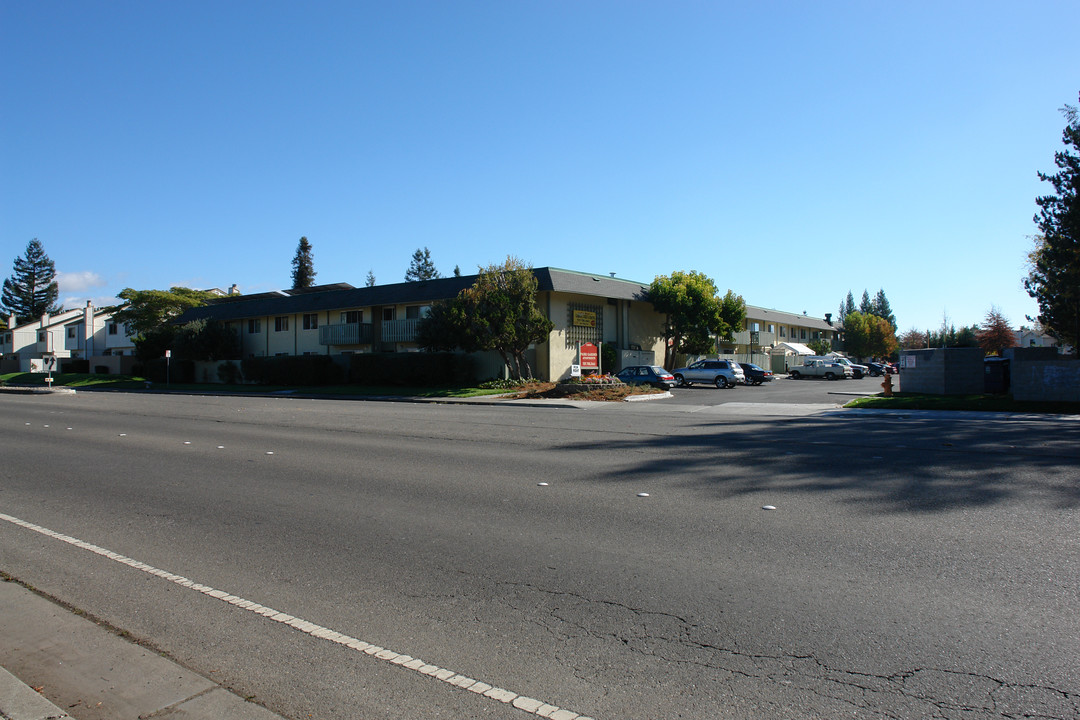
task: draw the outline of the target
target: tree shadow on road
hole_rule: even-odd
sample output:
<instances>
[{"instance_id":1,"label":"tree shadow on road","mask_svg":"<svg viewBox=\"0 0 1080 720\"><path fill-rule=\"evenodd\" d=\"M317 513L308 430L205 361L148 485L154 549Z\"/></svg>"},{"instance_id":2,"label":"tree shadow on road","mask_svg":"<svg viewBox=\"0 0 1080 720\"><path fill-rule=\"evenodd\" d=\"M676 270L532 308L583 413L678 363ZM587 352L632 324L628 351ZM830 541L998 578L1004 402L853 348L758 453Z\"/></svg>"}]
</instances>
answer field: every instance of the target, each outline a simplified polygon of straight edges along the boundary
<instances>
[{"instance_id":1,"label":"tree shadow on road","mask_svg":"<svg viewBox=\"0 0 1080 720\"><path fill-rule=\"evenodd\" d=\"M567 444L565 451L594 450L614 451L618 464L598 479L613 482L640 481L643 476L653 476L682 487L710 492L710 496L724 498L765 491L792 493L838 493L844 502L862 505L871 513L911 512L932 513L1026 500L1061 509L1080 508L1080 423L1072 421L969 420L949 421L911 417L870 416L853 412L849 415L791 419L760 419L709 423L607 442Z\"/></svg>"}]
</instances>

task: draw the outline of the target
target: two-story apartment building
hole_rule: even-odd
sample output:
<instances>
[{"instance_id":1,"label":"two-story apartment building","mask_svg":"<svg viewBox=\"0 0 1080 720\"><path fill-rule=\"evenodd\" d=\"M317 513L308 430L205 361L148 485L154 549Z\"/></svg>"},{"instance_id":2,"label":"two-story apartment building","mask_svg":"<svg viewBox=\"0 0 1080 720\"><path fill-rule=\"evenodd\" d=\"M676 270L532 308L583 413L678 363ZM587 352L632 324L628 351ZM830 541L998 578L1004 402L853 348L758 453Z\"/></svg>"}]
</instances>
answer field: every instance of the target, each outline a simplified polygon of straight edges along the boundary
<instances>
[{"instance_id":1,"label":"two-story apartment building","mask_svg":"<svg viewBox=\"0 0 1080 720\"><path fill-rule=\"evenodd\" d=\"M831 314L826 314L823 319L812 316L747 305L743 327L730 342L720 342L721 354L764 364L766 358L770 358L773 370L783 372L786 366L792 364L796 355L801 353L810 354L806 343L816 340L827 340L834 349L842 337L842 326L832 320Z\"/></svg>"},{"instance_id":2,"label":"two-story apartment building","mask_svg":"<svg viewBox=\"0 0 1080 720\"><path fill-rule=\"evenodd\" d=\"M434 301L452 298L475 282L476 275L358 288L344 284L228 298L185 312L178 320L179 324L206 317L222 321L240 335L243 357L286 355L326 355L379 352L417 351L416 328ZM662 319L645 299L647 284L609 277L547 267L534 269L538 284L537 303L554 325L547 341L534 347L534 370L541 379L569 378L572 365L578 362L578 348L585 342L614 344L623 364L652 363L663 358Z\"/></svg>"},{"instance_id":3,"label":"two-story apartment building","mask_svg":"<svg viewBox=\"0 0 1080 720\"><path fill-rule=\"evenodd\" d=\"M103 366L113 373L121 372L121 357L134 355L134 345L125 328L112 320L113 309L96 309L89 300L85 307L45 315L30 322L17 326L14 316L8 319L8 329L0 332L0 366L4 372L31 372L37 370L45 357L55 357L62 363L68 359L87 359L92 369Z\"/></svg>"}]
</instances>

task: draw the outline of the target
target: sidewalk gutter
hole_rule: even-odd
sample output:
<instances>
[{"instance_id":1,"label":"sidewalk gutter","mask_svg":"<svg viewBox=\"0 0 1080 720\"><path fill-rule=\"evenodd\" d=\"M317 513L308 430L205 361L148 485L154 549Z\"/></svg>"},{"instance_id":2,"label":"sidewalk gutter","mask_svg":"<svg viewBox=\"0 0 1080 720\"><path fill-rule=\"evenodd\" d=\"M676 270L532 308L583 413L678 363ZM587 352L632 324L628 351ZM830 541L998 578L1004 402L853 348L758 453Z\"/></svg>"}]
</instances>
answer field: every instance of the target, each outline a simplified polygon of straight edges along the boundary
<instances>
[{"instance_id":1,"label":"sidewalk gutter","mask_svg":"<svg viewBox=\"0 0 1080 720\"><path fill-rule=\"evenodd\" d=\"M0 718L7 720L60 720L72 717L55 705L6 670L0 667Z\"/></svg>"},{"instance_id":2,"label":"sidewalk gutter","mask_svg":"<svg viewBox=\"0 0 1080 720\"><path fill-rule=\"evenodd\" d=\"M279 716L262 706L239 697L217 683L186 668L152 650L136 644L13 581L0 581L0 674L0 718L7 720L38 720L179 717L189 720L282 720Z\"/></svg>"}]
</instances>

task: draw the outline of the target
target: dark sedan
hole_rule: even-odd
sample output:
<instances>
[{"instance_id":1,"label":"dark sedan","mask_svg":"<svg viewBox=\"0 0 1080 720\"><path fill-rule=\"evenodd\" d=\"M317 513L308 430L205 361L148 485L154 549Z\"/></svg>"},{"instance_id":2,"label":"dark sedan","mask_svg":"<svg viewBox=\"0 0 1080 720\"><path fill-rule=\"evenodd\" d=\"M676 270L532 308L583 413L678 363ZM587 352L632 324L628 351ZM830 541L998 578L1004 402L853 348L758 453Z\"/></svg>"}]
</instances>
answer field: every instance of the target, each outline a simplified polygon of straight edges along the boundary
<instances>
[{"instance_id":1,"label":"dark sedan","mask_svg":"<svg viewBox=\"0 0 1080 720\"><path fill-rule=\"evenodd\" d=\"M660 366L630 366L615 374L616 378L627 384L646 384L663 389L669 389L676 386L676 381L673 375Z\"/></svg>"},{"instance_id":2,"label":"dark sedan","mask_svg":"<svg viewBox=\"0 0 1080 720\"><path fill-rule=\"evenodd\" d=\"M752 363L739 363L743 370L745 378L745 384L750 385L760 385L765 382L771 382L774 374Z\"/></svg>"}]
</instances>

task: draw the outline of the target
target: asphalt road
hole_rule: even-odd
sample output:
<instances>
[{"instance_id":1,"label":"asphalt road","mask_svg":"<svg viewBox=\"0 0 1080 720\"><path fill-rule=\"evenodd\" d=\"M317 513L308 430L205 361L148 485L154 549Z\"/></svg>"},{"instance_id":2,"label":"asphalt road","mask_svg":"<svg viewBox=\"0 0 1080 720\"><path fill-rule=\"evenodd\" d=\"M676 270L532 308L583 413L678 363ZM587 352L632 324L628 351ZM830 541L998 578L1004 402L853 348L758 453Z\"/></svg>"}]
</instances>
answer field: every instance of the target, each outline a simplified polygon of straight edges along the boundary
<instances>
[{"instance_id":1,"label":"asphalt road","mask_svg":"<svg viewBox=\"0 0 1080 720\"><path fill-rule=\"evenodd\" d=\"M1080 423L1070 419L950 419L846 413L800 419L683 411L662 401L573 409L79 393L73 396L0 396L0 425L6 442L0 484L0 570L132 634L182 663L290 718L524 718L537 716L245 609L248 602L539 701L595 718L937 718L1080 717ZM228 594L232 601L188 587L193 582Z\"/></svg>"}]
</instances>

